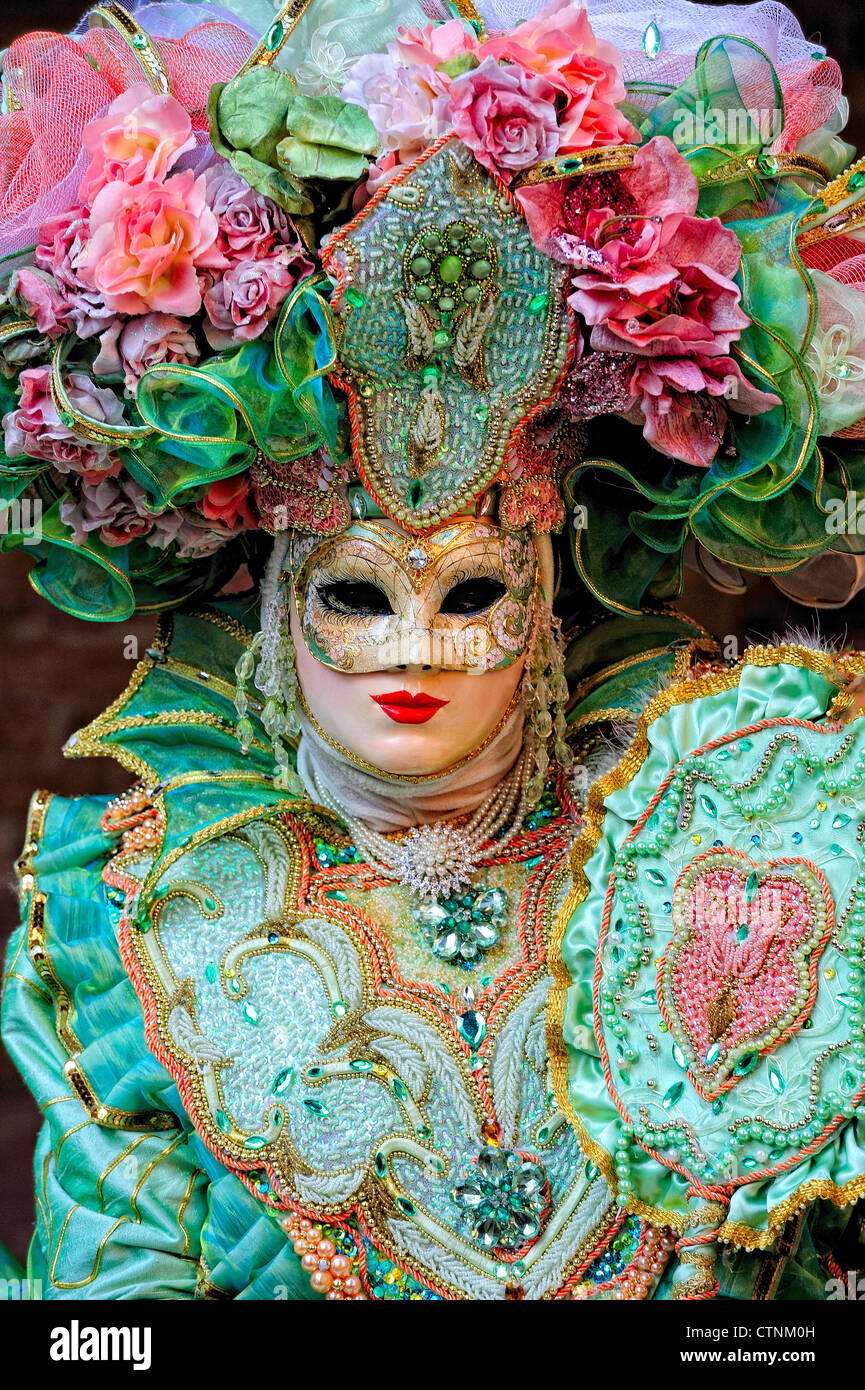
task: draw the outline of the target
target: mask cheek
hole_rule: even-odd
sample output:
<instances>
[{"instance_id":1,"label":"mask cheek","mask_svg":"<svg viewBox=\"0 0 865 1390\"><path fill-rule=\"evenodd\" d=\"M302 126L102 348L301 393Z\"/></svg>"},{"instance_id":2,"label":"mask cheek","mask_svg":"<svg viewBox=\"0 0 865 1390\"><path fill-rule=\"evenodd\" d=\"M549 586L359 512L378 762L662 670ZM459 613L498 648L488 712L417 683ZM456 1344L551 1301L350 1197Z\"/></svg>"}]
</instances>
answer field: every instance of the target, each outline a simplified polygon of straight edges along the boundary
<instances>
[{"instance_id":1,"label":"mask cheek","mask_svg":"<svg viewBox=\"0 0 865 1390\"><path fill-rule=\"evenodd\" d=\"M483 618L469 618L461 621L452 619L442 634L451 659L440 663L451 668L481 673L507 668L519 660L527 648L532 626L533 598L521 602L509 595L499 600Z\"/></svg>"}]
</instances>

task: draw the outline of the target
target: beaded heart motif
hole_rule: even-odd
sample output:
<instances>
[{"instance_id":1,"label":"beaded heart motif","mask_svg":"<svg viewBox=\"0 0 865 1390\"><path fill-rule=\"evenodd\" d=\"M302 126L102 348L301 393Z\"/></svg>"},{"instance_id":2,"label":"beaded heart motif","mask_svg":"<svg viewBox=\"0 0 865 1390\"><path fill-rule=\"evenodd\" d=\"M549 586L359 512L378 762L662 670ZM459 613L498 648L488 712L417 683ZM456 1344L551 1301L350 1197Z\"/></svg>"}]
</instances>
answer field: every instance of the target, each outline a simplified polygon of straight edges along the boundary
<instances>
[{"instance_id":1,"label":"beaded heart motif","mask_svg":"<svg viewBox=\"0 0 865 1390\"><path fill-rule=\"evenodd\" d=\"M677 881L672 904L674 936L663 957L658 972L658 1003L672 1034L684 1054L692 1081L702 1096L710 1100L729 1090L767 1054L802 1026L810 1011L817 989L816 973L820 955L835 923L832 896L825 878L810 860L794 859L756 863L736 849L720 848L695 858Z\"/></svg>"}]
</instances>

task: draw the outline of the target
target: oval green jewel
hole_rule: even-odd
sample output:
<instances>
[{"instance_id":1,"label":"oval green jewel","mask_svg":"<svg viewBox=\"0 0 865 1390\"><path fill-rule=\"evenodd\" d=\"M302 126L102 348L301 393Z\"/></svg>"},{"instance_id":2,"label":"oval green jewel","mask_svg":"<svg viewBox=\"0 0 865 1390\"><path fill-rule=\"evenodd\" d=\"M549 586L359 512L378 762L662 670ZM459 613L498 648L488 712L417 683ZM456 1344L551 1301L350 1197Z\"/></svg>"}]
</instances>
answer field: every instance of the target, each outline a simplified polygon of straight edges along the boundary
<instances>
[{"instance_id":1,"label":"oval green jewel","mask_svg":"<svg viewBox=\"0 0 865 1390\"><path fill-rule=\"evenodd\" d=\"M574 156L558 160L558 168L561 172L566 173L577 172L582 169L584 161L580 156Z\"/></svg>"},{"instance_id":2,"label":"oval green jewel","mask_svg":"<svg viewBox=\"0 0 865 1390\"><path fill-rule=\"evenodd\" d=\"M431 270L431 262L426 256L418 256L413 259L410 267L413 274L419 277L425 277Z\"/></svg>"},{"instance_id":3,"label":"oval green jewel","mask_svg":"<svg viewBox=\"0 0 865 1390\"><path fill-rule=\"evenodd\" d=\"M259 1016L257 1011L253 1005L248 1001L244 1001L241 1012L250 1024L257 1024L259 1021Z\"/></svg>"},{"instance_id":4,"label":"oval green jewel","mask_svg":"<svg viewBox=\"0 0 865 1390\"><path fill-rule=\"evenodd\" d=\"M330 1112L329 1107L319 1100L312 1098L305 1098L303 1102L304 1106L313 1114L320 1116L327 1116Z\"/></svg>"},{"instance_id":5,"label":"oval green jewel","mask_svg":"<svg viewBox=\"0 0 865 1390\"><path fill-rule=\"evenodd\" d=\"M371 1071L373 1067L373 1063L369 1059L363 1058L358 1058L350 1061L350 1067L353 1071L363 1073Z\"/></svg>"},{"instance_id":6,"label":"oval green jewel","mask_svg":"<svg viewBox=\"0 0 865 1390\"><path fill-rule=\"evenodd\" d=\"M542 293L534 296L529 302L527 306L528 313L534 316L542 314L548 307L550 300L549 294Z\"/></svg>"},{"instance_id":7,"label":"oval green jewel","mask_svg":"<svg viewBox=\"0 0 865 1390\"><path fill-rule=\"evenodd\" d=\"M661 46L661 35L657 23L653 20L647 27L644 32L642 38L642 46L644 51L649 58L653 60L658 56Z\"/></svg>"},{"instance_id":8,"label":"oval green jewel","mask_svg":"<svg viewBox=\"0 0 865 1390\"><path fill-rule=\"evenodd\" d=\"M461 261L457 255L447 255L440 263L438 269L438 275L441 281L446 284L454 284L458 282L462 275L463 271L463 266Z\"/></svg>"},{"instance_id":9,"label":"oval green jewel","mask_svg":"<svg viewBox=\"0 0 865 1390\"><path fill-rule=\"evenodd\" d=\"M131 44L137 48L142 49L147 47L147 38L143 33L137 32L132 35Z\"/></svg>"},{"instance_id":10,"label":"oval green jewel","mask_svg":"<svg viewBox=\"0 0 865 1390\"><path fill-rule=\"evenodd\" d=\"M460 1034L472 1049L476 1049L482 1043L486 1033L486 1019L483 1013L470 1009L460 1015L457 1026Z\"/></svg>"},{"instance_id":11,"label":"oval green jewel","mask_svg":"<svg viewBox=\"0 0 865 1390\"><path fill-rule=\"evenodd\" d=\"M482 258L472 263L470 268L470 272L473 277L478 280L487 278L490 274L492 269L491 264L487 259Z\"/></svg>"},{"instance_id":12,"label":"oval green jewel","mask_svg":"<svg viewBox=\"0 0 865 1390\"><path fill-rule=\"evenodd\" d=\"M544 1125L537 1131L536 1140L538 1144L543 1145L546 1141L549 1135L549 1129L547 1125Z\"/></svg>"},{"instance_id":13,"label":"oval green jewel","mask_svg":"<svg viewBox=\"0 0 865 1390\"><path fill-rule=\"evenodd\" d=\"M672 1052L674 1062L681 1068L686 1070L688 1066L687 1060L681 1048L678 1044L674 1044Z\"/></svg>"},{"instance_id":14,"label":"oval green jewel","mask_svg":"<svg viewBox=\"0 0 865 1390\"><path fill-rule=\"evenodd\" d=\"M209 963L205 969L205 976L208 982L213 983L217 983L219 974L218 967L213 963Z\"/></svg>"},{"instance_id":15,"label":"oval green jewel","mask_svg":"<svg viewBox=\"0 0 865 1390\"><path fill-rule=\"evenodd\" d=\"M309 1078L315 1079L319 1077L323 1074L323 1067L319 1065L315 1065L308 1068L306 1073Z\"/></svg>"},{"instance_id":16,"label":"oval green jewel","mask_svg":"<svg viewBox=\"0 0 865 1390\"><path fill-rule=\"evenodd\" d=\"M325 896L329 899L340 901L347 901L347 895L340 890L330 890L326 892Z\"/></svg>"},{"instance_id":17,"label":"oval green jewel","mask_svg":"<svg viewBox=\"0 0 865 1390\"><path fill-rule=\"evenodd\" d=\"M770 1062L768 1068L769 1083L778 1095L783 1094L786 1088L786 1083L778 1066L775 1062Z\"/></svg>"},{"instance_id":18,"label":"oval green jewel","mask_svg":"<svg viewBox=\"0 0 865 1390\"><path fill-rule=\"evenodd\" d=\"M435 347L440 349L448 347L452 341L451 334L446 330L442 329L435 333L433 340Z\"/></svg>"},{"instance_id":19,"label":"oval green jewel","mask_svg":"<svg viewBox=\"0 0 865 1390\"><path fill-rule=\"evenodd\" d=\"M475 303L480 299L481 291L480 286L469 284L463 291L463 298L468 303Z\"/></svg>"},{"instance_id":20,"label":"oval green jewel","mask_svg":"<svg viewBox=\"0 0 865 1390\"><path fill-rule=\"evenodd\" d=\"M249 1136L244 1141L244 1147L251 1150L259 1150L265 1147L268 1141L264 1136Z\"/></svg>"},{"instance_id":21,"label":"oval green jewel","mask_svg":"<svg viewBox=\"0 0 865 1390\"><path fill-rule=\"evenodd\" d=\"M750 1051L742 1056L734 1068L734 1074L738 1076L742 1076L747 1074L753 1070L759 1060L760 1053L756 1051Z\"/></svg>"},{"instance_id":22,"label":"oval green jewel","mask_svg":"<svg viewBox=\"0 0 865 1390\"><path fill-rule=\"evenodd\" d=\"M851 818L850 816L843 813L838 813L834 818L832 822L832 828L842 828L850 824Z\"/></svg>"},{"instance_id":23,"label":"oval green jewel","mask_svg":"<svg viewBox=\"0 0 865 1390\"><path fill-rule=\"evenodd\" d=\"M403 1102L407 1101L409 1097L407 1089L399 1077L395 1077L392 1081L392 1088L394 1093L399 1100Z\"/></svg>"},{"instance_id":24,"label":"oval green jewel","mask_svg":"<svg viewBox=\"0 0 865 1390\"><path fill-rule=\"evenodd\" d=\"M684 1091L684 1083L680 1081L674 1084L668 1089L663 1098L662 1104L665 1109L669 1109L676 1105L680 1099Z\"/></svg>"},{"instance_id":25,"label":"oval green jewel","mask_svg":"<svg viewBox=\"0 0 865 1390\"><path fill-rule=\"evenodd\" d=\"M660 886L665 885L667 881L666 877L658 871L653 869L646 869L646 876L653 885Z\"/></svg>"},{"instance_id":26,"label":"oval green jewel","mask_svg":"<svg viewBox=\"0 0 865 1390\"><path fill-rule=\"evenodd\" d=\"M289 1067L279 1073L274 1080L272 1087L272 1093L277 1094L283 1094L290 1088L293 1083L295 1074L293 1067Z\"/></svg>"},{"instance_id":27,"label":"oval green jewel","mask_svg":"<svg viewBox=\"0 0 865 1390\"><path fill-rule=\"evenodd\" d=\"M365 302L365 296L361 290L355 286L350 286L346 290L345 297L348 303L354 307L362 307Z\"/></svg>"},{"instance_id":28,"label":"oval green jewel","mask_svg":"<svg viewBox=\"0 0 865 1390\"><path fill-rule=\"evenodd\" d=\"M714 801L706 795L701 795L699 799L701 807L706 814L712 817L717 817L717 807Z\"/></svg>"},{"instance_id":29,"label":"oval green jewel","mask_svg":"<svg viewBox=\"0 0 865 1390\"><path fill-rule=\"evenodd\" d=\"M416 1208L414 1204L407 1198L403 1196L398 1196L395 1200L397 1206L405 1213L411 1216L415 1214Z\"/></svg>"},{"instance_id":30,"label":"oval green jewel","mask_svg":"<svg viewBox=\"0 0 865 1390\"><path fill-rule=\"evenodd\" d=\"M588 1161L585 1166L584 1172L587 1180L592 1181L599 1175L599 1169L593 1162Z\"/></svg>"},{"instance_id":31,"label":"oval green jewel","mask_svg":"<svg viewBox=\"0 0 865 1390\"><path fill-rule=\"evenodd\" d=\"M455 307L455 300L450 296L441 296L438 302L438 307L441 313L450 313Z\"/></svg>"},{"instance_id":32,"label":"oval green jewel","mask_svg":"<svg viewBox=\"0 0 865 1390\"><path fill-rule=\"evenodd\" d=\"M742 944L747 940L749 933L749 928L747 924L741 924L738 929L736 935L737 944Z\"/></svg>"},{"instance_id":33,"label":"oval green jewel","mask_svg":"<svg viewBox=\"0 0 865 1390\"><path fill-rule=\"evenodd\" d=\"M739 748L745 751L749 751L754 746L751 740L746 738L739 741Z\"/></svg>"},{"instance_id":34,"label":"oval green jewel","mask_svg":"<svg viewBox=\"0 0 865 1390\"><path fill-rule=\"evenodd\" d=\"M419 284L414 287L413 292L414 297L420 301L426 301L432 299L432 290L430 286L425 284Z\"/></svg>"},{"instance_id":35,"label":"oval green jewel","mask_svg":"<svg viewBox=\"0 0 865 1390\"><path fill-rule=\"evenodd\" d=\"M864 186L865 186L865 170L859 170L850 176L848 183L848 187L851 191L855 191Z\"/></svg>"},{"instance_id":36,"label":"oval green jewel","mask_svg":"<svg viewBox=\"0 0 865 1390\"><path fill-rule=\"evenodd\" d=\"M746 881L745 888L745 899L746 903L750 903L755 897L759 887L759 878L756 870L750 873Z\"/></svg>"},{"instance_id":37,"label":"oval green jewel","mask_svg":"<svg viewBox=\"0 0 865 1390\"><path fill-rule=\"evenodd\" d=\"M265 36L265 46L268 52L272 52L276 50L283 41L285 30L284 23L280 20L276 20L270 27Z\"/></svg>"},{"instance_id":38,"label":"oval green jewel","mask_svg":"<svg viewBox=\"0 0 865 1390\"><path fill-rule=\"evenodd\" d=\"M640 996L638 1001L641 1005L656 1007L657 1005L656 993L653 989L649 989Z\"/></svg>"},{"instance_id":39,"label":"oval green jewel","mask_svg":"<svg viewBox=\"0 0 865 1390\"><path fill-rule=\"evenodd\" d=\"M712 1104L712 1110L714 1114L718 1114L722 1111L724 1102L722 1097L718 1097Z\"/></svg>"},{"instance_id":40,"label":"oval green jewel","mask_svg":"<svg viewBox=\"0 0 865 1390\"><path fill-rule=\"evenodd\" d=\"M409 490L408 497L409 502L413 509L417 509L421 504L423 496L423 488L420 482L415 481L411 486Z\"/></svg>"},{"instance_id":41,"label":"oval green jewel","mask_svg":"<svg viewBox=\"0 0 865 1390\"><path fill-rule=\"evenodd\" d=\"M232 978L231 977L229 987L232 993L239 993L241 989L240 982L236 978Z\"/></svg>"},{"instance_id":42,"label":"oval green jewel","mask_svg":"<svg viewBox=\"0 0 865 1390\"><path fill-rule=\"evenodd\" d=\"M230 1133L232 1128L231 1123L223 1110L219 1109L216 1112L216 1120L218 1128L226 1134Z\"/></svg>"},{"instance_id":43,"label":"oval green jewel","mask_svg":"<svg viewBox=\"0 0 865 1390\"><path fill-rule=\"evenodd\" d=\"M374 1169L379 1176L384 1176L387 1172L387 1163L384 1155L381 1151L377 1151L374 1157Z\"/></svg>"},{"instance_id":44,"label":"oval green jewel","mask_svg":"<svg viewBox=\"0 0 865 1390\"><path fill-rule=\"evenodd\" d=\"M216 901L213 897L208 895L203 898L203 905L206 911L211 912L215 911L217 907Z\"/></svg>"},{"instance_id":45,"label":"oval green jewel","mask_svg":"<svg viewBox=\"0 0 865 1390\"><path fill-rule=\"evenodd\" d=\"M432 231L426 233L423 237L421 243L425 250L433 253L440 252L442 248L442 244L439 236L436 232Z\"/></svg>"},{"instance_id":46,"label":"oval green jewel","mask_svg":"<svg viewBox=\"0 0 865 1390\"><path fill-rule=\"evenodd\" d=\"M720 1043L715 1041L708 1049L705 1055L705 1064L711 1066L720 1057L721 1049Z\"/></svg>"}]
</instances>

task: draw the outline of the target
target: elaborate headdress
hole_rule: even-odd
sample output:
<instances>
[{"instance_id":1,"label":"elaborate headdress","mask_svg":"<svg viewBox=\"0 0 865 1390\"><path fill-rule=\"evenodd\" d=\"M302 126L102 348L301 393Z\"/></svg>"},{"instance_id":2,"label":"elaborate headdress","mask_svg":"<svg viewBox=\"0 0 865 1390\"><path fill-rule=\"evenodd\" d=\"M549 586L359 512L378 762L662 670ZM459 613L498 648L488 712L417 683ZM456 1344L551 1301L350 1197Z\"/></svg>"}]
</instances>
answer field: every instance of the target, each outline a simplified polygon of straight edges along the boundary
<instances>
[{"instance_id":1,"label":"elaborate headdress","mask_svg":"<svg viewBox=\"0 0 865 1390\"><path fill-rule=\"evenodd\" d=\"M167 3L96 8L70 38L41 32L17 40L5 54L0 132L0 319L3 545L32 545L36 588L65 610L106 621L217 590L267 549L262 532L336 533L356 516L383 513L418 535L462 512L496 512L505 528L568 529L576 568L589 589L611 607L635 613L647 595L675 593L689 545L715 577L730 566L777 575L861 551L855 497L865 454L863 253L865 174L838 135L846 112L837 68L777 3L717 9L674 0L648 18L601 0L585 9L551 0L511 32L505 7L381 7L371 19L293 0L258 32L223 9Z\"/></svg>"}]
</instances>

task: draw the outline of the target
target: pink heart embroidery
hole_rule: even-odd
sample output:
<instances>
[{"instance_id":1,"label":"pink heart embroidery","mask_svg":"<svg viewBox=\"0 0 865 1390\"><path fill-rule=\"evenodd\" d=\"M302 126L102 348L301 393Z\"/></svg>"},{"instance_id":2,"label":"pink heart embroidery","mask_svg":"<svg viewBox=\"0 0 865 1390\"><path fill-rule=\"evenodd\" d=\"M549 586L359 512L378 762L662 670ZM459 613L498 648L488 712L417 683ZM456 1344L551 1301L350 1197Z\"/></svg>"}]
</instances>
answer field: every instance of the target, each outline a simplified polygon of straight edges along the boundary
<instances>
[{"instance_id":1,"label":"pink heart embroidery","mask_svg":"<svg viewBox=\"0 0 865 1390\"><path fill-rule=\"evenodd\" d=\"M818 960L834 924L834 907L829 886L817 867L804 858L756 863L736 849L721 848L697 857L677 880L673 898L673 936L658 971L658 1001L669 1028L685 1057L692 1080L703 1097L711 1099L726 1091L805 1021L816 995Z\"/></svg>"}]
</instances>

